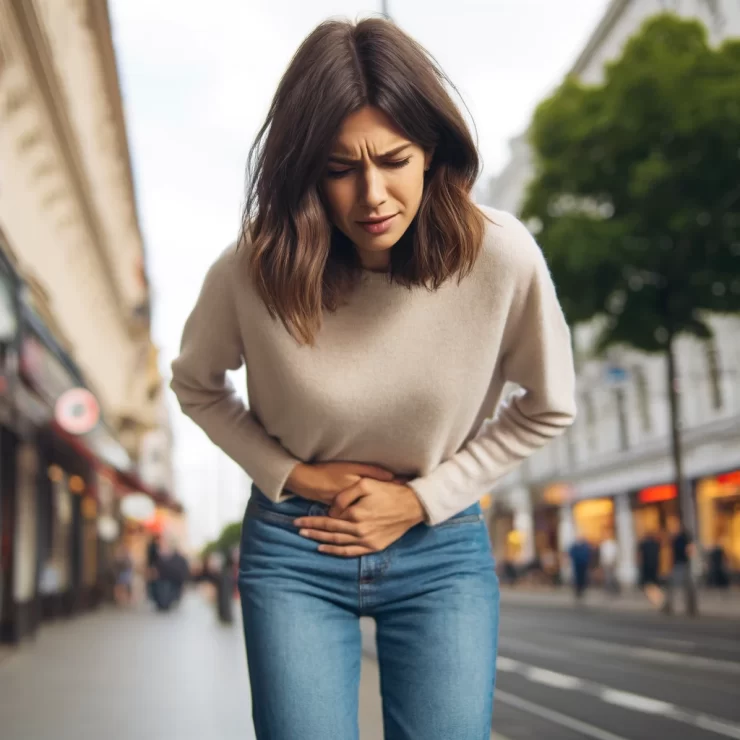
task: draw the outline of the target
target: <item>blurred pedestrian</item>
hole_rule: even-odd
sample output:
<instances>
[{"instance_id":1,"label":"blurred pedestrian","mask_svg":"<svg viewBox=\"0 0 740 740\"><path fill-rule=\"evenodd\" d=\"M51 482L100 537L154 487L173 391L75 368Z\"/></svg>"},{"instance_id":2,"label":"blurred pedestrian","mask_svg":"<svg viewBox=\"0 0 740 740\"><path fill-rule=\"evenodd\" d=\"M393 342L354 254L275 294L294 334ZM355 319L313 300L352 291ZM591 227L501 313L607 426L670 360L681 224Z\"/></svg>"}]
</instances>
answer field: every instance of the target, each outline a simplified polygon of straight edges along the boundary
<instances>
[{"instance_id":1,"label":"blurred pedestrian","mask_svg":"<svg viewBox=\"0 0 740 740\"><path fill-rule=\"evenodd\" d=\"M133 560L128 549L124 543L119 543L115 552L114 566L115 574L114 599L118 605L128 605L132 602L133 592L133 587L134 567Z\"/></svg>"},{"instance_id":2,"label":"blurred pedestrian","mask_svg":"<svg viewBox=\"0 0 740 740\"><path fill-rule=\"evenodd\" d=\"M161 538L158 533L151 536L148 543L146 553L146 586L147 596L150 600L154 600L154 593L155 585L158 575L158 570L161 546Z\"/></svg>"},{"instance_id":3,"label":"blurred pedestrian","mask_svg":"<svg viewBox=\"0 0 740 740\"><path fill-rule=\"evenodd\" d=\"M608 594L614 595L618 594L620 590L620 586L617 574L619 552L619 548L612 529L608 529L599 548L599 562L603 576L603 584L605 589Z\"/></svg>"},{"instance_id":4,"label":"blurred pedestrian","mask_svg":"<svg viewBox=\"0 0 740 740\"><path fill-rule=\"evenodd\" d=\"M673 612L674 595L677 588L681 588L684 594L686 612L690 615L696 614L697 606L696 586L692 569L692 561L695 555L695 547L692 536L688 531L677 519L670 524L671 542L671 547L673 562L671 573L668 578L663 611L669 614Z\"/></svg>"},{"instance_id":5,"label":"blurred pedestrian","mask_svg":"<svg viewBox=\"0 0 740 740\"><path fill-rule=\"evenodd\" d=\"M582 600L588 586L589 567L592 553L591 545L583 535L580 533L569 549L569 554L571 561L573 576L574 595L579 602Z\"/></svg>"},{"instance_id":6,"label":"blurred pedestrian","mask_svg":"<svg viewBox=\"0 0 740 740\"><path fill-rule=\"evenodd\" d=\"M730 585L730 579L727 564L727 559L724 549L720 543L716 543L709 551L708 556L708 573L707 578L709 586L720 589L727 590Z\"/></svg>"},{"instance_id":7,"label":"blurred pedestrian","mask_svg":"<svg viewBox=\"0 0 740 740\"><path fill-rule=\"evenodd\" d=\"M638 559L640 578L640 585L650 602L657 608L663 608L665 597L659 583L659 571L661 547L660 539L654 530L648 530L638 544Z\"/></svg>"},{"instance_id":8,"label":"blurred pedestrian","mask_svg":"<svg viewBox=\"0 0 740 740\"><path fill-rule=\"evenodd\" d=\"M225 251L210 270L184 332L180 356L174 361L172 387L184 409L255 481L244 521L239 580L257 740L319 740L355 737L361 650L360 614L375 617L387 736L446 740L490 735L498 624L498 587L487 528L478 501L494 482L572 423L575 414L573 365L569 332L542 254L526 228L510 214L474 205L470 195L479 172L478 154L465 120L445 89L442 73L422 48L388 20L372 19L355 24L336 20L320 25L300 47L284 76L251 153L243 231L237 245ZM244 361L247 365L249 410L225 378ZM521 388L497 409L507 381Z\"/></svg>"}]
</instances>

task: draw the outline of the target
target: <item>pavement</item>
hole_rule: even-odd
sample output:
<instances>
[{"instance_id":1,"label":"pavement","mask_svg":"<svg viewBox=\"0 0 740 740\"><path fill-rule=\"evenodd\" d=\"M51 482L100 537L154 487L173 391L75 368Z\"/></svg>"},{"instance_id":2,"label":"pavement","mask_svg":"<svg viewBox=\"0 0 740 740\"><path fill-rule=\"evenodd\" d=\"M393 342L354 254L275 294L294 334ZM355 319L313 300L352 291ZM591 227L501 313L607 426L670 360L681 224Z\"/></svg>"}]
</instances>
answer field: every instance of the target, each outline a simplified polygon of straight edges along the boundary
<instances>
[{"instance_id":1,"label":"pavement","mask_svg":"<svg viewBox=\"0 0 740 740\"><path fill-rule=\"evenodd\" d=\"M120 610L109 608L43 626L35 639L14 650L4 649L0 663L0 737L4 740L221 740L255 740L251 721L250 692L240 623L225 626L218 623L214 607L199 594L190 594L174 613L158 614L147 608ZM362 665L359 720L361 740L381 740L383 736L378 666L373 658L365 654Z\"/></svg>"}]
</instances>

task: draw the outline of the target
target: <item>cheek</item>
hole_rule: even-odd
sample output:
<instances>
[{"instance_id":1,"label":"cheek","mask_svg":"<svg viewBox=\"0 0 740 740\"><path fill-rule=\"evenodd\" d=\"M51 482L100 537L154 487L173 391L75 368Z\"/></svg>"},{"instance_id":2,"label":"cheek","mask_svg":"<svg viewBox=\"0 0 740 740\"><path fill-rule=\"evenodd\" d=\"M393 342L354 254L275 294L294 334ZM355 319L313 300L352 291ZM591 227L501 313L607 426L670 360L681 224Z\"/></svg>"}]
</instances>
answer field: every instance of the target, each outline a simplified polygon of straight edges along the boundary
<instances>
[{"instance_id":1,"label":"cheek","mask_svg":"<svg viewBox=\"0 0 740 740\"><path fill-rule=\"evenodd\" d=\"M350 188L347 182L341 181L329 180L325 185L323 189L324 193L324 199L328 208L332 220L339 222L346 220L349 216L352 210L354 199L351 186Z\"/></svg>"},{"instance_id":2,"label":"cheek","mask_svg":"<svg viewBox=\"0 0 740 740\"><path fill-rule=\"evenodd\" d=\"M407 208L418 208L423 193L424 185L424 172L423 167L406 168L413 171L405 172L403 177L398 183L397 194L397 198L402 201Z\"/></svg>"}]
</instances>

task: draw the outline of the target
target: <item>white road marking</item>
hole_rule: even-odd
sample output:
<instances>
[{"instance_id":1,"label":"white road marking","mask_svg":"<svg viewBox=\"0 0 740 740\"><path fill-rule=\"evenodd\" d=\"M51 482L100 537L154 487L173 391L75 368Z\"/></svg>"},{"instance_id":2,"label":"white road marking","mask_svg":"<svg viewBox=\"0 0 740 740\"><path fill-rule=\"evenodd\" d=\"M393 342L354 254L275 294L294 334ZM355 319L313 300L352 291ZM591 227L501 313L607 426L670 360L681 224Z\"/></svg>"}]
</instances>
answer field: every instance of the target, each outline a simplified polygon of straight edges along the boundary
<instances>
[{"instance_id":1,"label":"white road marking","mask_svg":"<svg viewBox=\"0 0 740 740\"><path fill-rule=\"evenodd\" d=\"M526 670L525 675L531 680L535 682L563 689L576 689L581 687L581 680L572 676L540 668L534 667Z\"/></svg>"},{"instance_id":2,"label":"white road marking","mask_svg":"<svg viewBox=\"0 0 740 740\"><path fill-rule=\"evenodd\" d=\"M606 689L601 692L600 697L603 701L619 706L637 711L646 713L666 716L672 714L675 710L675 706L670 703L653 699L632 693L613 689Z\"/></svg>"},{"instance_id":3,"label":"white road marking","mask_svg":"<svg viewBox=\"0 0 740 740\"><path fill-rule=\"evenodd\" d=\"M498 656L496 662L496 666L497 670L502 671L506 671L517 672L522 665L519 661L509 658L502 656Z\"/></svg>"},{"instance_id":4,"label":"white road marking","mask_svg":"<svg viewBox=\"0 0 740 740\"><path fill-rule=\"evenodd\" d=\"M718 659L673 652L651 648L609 643L590 638L568 639L569 644L590 648L596 652L623 657L627 656L644 660L650 662L671 665L677 665L735 675L740 675L740 663Z\"/></svg>"},{"instance_id":5,"label":"white road marking","mask_svg":"<svg viewBox=\"0 0 740 740\"><path fill-rule=\"evenodd\" d=\"M700 728L704 729L736 739L740 739L740 728L727 723L721 720L703 715L700 715L696 720L695 725Z\"/></svg>"},{"instance_id":6,"label":"white road marking","mask_svg":"<svg viewBox=\"0 0 740 740\"><path fill-rule=\"evenodd\" d=\"M539 705L504 691L497 689L495 695L497 700L528 713L538 716L548 721L579 733L593 740L626 740L628 739L614 734L590 724L545 707Z\"/></svg>"},{"instance_id":7,"label":"white road marking","mask_svg":"<svg viewBox=\"0 0 740 740\"><path fill-rule=\"evenodd\" d=\"M710 731L722 736L740 740L740 724L694 711L680 708L671 703L616 689L585 679L558 673L502 656L497 659L498 670L514 673L533 681L563 690L577 690L583 693L624 709L651 714ZM525 700L497 689L495 697L513 704L513 700L530 704ZM531 703L543 717L543 713L553 711ZM555 712L560 717L576 723L580 721ZM602 737L581 730L577 730L593 738ZM575 725L568 725L559 720L558 723L575 729ZM618 737L607 733L603 737ZM600 730L589 725L585 725L593 730ZM532 708L524 711L533 712Z\"/></svg>"}]
</instances>

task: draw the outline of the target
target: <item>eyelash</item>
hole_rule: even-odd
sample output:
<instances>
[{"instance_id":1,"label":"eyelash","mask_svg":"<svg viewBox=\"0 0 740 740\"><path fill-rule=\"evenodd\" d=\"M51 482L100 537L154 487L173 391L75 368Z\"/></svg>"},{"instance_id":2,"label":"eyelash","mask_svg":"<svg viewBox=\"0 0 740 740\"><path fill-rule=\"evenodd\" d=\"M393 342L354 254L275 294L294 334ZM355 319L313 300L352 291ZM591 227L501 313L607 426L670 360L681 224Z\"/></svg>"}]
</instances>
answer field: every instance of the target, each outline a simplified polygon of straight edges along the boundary
<instances>
[{"instance_id":1,"label":"eyelash","mask_svg":"<svg viewBox=\"0 0 740 740\"><path fill-rule=\"evenodd\" d=\"M409 164L411 157L406 158L406 159L398 161L389 161L383 164L385 166L394 169L400 169ZM353 171L351 168L344 170L336 171L328 170L328 177L334 179L339 179L344 177Z\"/></svg>"}]
</instances>

